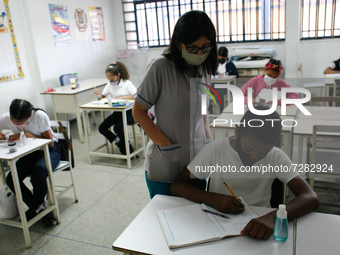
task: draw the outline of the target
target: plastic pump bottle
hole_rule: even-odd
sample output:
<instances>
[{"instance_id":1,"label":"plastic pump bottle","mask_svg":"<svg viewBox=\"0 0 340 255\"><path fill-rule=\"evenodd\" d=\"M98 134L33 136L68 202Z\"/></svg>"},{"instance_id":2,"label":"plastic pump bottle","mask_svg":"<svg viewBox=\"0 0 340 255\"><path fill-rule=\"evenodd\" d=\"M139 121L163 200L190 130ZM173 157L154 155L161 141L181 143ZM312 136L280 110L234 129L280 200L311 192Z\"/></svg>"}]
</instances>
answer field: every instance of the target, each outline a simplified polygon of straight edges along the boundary
<instances>
[{"instance_id":1,"label":"plastic pump bottle","mask_svg":"<svg viewBox=\"0 0 340 255\"><path fill-rule=\"evenodd\" d=\"M21 145L24 146L28 143L27 142L26 136L24 131L21 131L20 133L20 137Z\"/></svg>"},{"instance_id":2,"label":"plastic pump bottle","mask_svg":"<svg viewBox=\"0 0 340 255\"><path fill-rule=\"evenodd\" d=\"M111 95L108 95L108 104L111 108L112 106L112 100Z\"/></svg>"},{"instance_id":3,"label":"plastic pump bottle","mask_svg":"<svg viewBox=\"0 0 340 255\"><path fill-rule=\"evenodd\" d=\"M288 221L287 216L286 207L284 204L280 204L277 212L277 216L275 221L274 234L275 239L278 241L284 242L285 241L288 239Z\"/></svg>"}]
</instances>

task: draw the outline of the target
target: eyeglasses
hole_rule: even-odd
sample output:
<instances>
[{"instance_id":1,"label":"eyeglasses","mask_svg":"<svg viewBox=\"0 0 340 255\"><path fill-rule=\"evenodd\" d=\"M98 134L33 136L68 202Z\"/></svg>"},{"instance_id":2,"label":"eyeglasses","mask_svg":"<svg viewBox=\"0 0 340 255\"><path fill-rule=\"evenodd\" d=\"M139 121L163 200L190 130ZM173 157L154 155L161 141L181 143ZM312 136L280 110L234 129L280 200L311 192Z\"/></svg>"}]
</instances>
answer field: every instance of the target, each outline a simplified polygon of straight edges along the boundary
<instances>
[{"instance_id":1,"label":"eyeglasses","mask_svg":"<svg viewBox=\"0 0 340 255\"><path fill-rule=\"evenodd\" d=\"M201 49L202 53L210 52L211 51L213 47L212 45L204 46L200 48L196 47L192 47L185 45L186 48L188 53L197 54Z\"/></svg>"}]
</instances>

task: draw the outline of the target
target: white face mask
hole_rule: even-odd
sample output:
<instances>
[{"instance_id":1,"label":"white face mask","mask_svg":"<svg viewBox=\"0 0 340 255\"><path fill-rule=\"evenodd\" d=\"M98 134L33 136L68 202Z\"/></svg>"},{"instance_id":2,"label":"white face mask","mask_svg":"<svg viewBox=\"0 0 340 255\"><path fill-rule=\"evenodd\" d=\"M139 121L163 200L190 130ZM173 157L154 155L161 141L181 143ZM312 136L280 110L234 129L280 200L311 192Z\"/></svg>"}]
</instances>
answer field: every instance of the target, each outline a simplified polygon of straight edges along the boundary
<instances>
[{"instance_id":1,"label":"white face mask","mask_svg":"<svg viewBox=\"0 0 340 255\"><path fill-rule=\"evenodd\" d=\"M210 53L211 52L207 52L201 55L190 53L186 52L188 51L184 49L182 49L182 56L188 64L196 66L202 64L206 59Z\"/></svg>"},{"instance_id":2,"label":"white face mask","mask_svg":"<svg viewBox=\"0 0 340 255\"><path fill-rule=\"evenodd\" d=\"M273 78L268 76L265 74L264 78L263 78L265 83L269 86L270 86L276 83L277 79L278 78Z\"/></svg>"}]
</instances>

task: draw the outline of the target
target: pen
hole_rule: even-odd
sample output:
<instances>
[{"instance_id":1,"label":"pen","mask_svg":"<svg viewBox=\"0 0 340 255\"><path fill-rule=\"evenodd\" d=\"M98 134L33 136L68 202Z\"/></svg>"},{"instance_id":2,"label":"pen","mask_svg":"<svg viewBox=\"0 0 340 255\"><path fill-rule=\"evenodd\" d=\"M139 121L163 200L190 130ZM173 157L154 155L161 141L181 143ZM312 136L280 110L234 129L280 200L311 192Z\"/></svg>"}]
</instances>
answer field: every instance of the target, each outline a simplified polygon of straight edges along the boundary
<instances>
[{"instance_id":1,"label":"pen","mask_svg":"<svg viewBox=\"0 0 340 255\"><path fill-rule=\"evenodd\" d=\"M204 209L200 209L204 212L209 213L225 218L230 219L230 217L219 213L214 212L209 210Z\"/></svg>"},{"instance_id":2,"label":"pen","mask_svg":"<svg viewBox=\"0 0 340 255\"><path fill-rule=\"evenodd\" d=\"M233 192L224 181L223 183L225 186L233 196L237 199L238 199L234 193Z\"/></svg>"},{"instance_id":3,"label":"pen","mask_svg":"<svg viewBox=\"0 0 340 255\"><path fill-rule=\"evenodd\" d=\"M96 86L95 86L92 84L95 89L97 89Z\"/></svg>"}]
</instances>

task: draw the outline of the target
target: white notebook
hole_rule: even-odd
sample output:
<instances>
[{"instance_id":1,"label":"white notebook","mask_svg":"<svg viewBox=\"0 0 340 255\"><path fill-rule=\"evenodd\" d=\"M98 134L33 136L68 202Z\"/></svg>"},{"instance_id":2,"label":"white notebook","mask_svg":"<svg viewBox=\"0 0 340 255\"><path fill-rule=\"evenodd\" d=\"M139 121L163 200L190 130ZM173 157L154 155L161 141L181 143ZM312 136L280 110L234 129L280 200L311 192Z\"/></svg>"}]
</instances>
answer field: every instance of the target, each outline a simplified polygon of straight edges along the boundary
<instances>
[{"instance_id":1,"label":"white notebook","mask_svg":"<svg viewBox=\"0 0 340 255\"><path fill-rule=\"evenodd\" d=\"M216 209L204 204L196 204L188 206L165 210L161 210L157 211L157 215L166 240L169 248L176 248L198 244L206 242L215 241L228 237L240 235L240 231L244 228L251 219L258 217L254 211L246 204L242 198L240 198L245 206L245 211L239 214L223 214L230 217L230 220L210 213L203 212L202 209L204 209L220 213Z\"/></svg>"}]
</instances>

